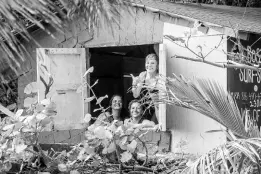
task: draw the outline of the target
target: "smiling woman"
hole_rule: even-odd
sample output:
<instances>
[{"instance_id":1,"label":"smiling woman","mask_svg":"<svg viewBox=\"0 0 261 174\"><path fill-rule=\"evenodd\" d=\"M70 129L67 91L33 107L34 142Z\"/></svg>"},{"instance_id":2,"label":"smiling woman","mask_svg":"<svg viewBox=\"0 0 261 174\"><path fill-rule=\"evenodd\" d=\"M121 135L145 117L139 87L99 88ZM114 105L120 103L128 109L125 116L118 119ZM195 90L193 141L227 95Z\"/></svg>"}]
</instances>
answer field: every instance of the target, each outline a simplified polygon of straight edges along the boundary
<instances>
[{"instance_id":1,"label":"smiling woman","mask_svg":"<svg viewBox=\"0 0 261 174\"><path fill-rule=\"evenodd\" d=\"M155 126L154 122L148 120L144 117L143 113L144 111L143 106L140 101L136 100L132 100L129 104L129 109L128 107L130 114L131 118L125 120L124 123L126 125L128 125L134 128L150 128Z\"/></svg>"},{"instance_id":2,"label":"smiling woman","mask_svg":"<svg viewBox=\"0 0 261 174\"><path fill-rule=\"evenodd\" d=\"M126 111L122 106L123 101L121 96L117 94L114 94L111 99L109 104L109 108L108 111L99 115L95 123L96 124L103 124L101 123L105 122L111 123L116 120L120 121L124 121L127 117L128 115Z\"/></svg>"},{"instance_id":3,"label":"smiling woman","mask_svg":"<svg viewBox=\"0 0 261 174\"><path fill-rule=\"evenodd\" d=\"M145 110L145 115L146 119L150 120L156 123L157 125L158 121L158 107L153 104L153 99L155 99L158 95L158 90L155 89L158 85L158 79L159 75L158 70L159 61L158 60L158 56L155 54L150 54L146 56L145 65L145 67L146 71L142 72L141 72L139 76L135 77L132 75L133 82L132 83L132 87L133 97L135 98L139 98L142 104L146 107Z\"/></svg>"}]
</instances>

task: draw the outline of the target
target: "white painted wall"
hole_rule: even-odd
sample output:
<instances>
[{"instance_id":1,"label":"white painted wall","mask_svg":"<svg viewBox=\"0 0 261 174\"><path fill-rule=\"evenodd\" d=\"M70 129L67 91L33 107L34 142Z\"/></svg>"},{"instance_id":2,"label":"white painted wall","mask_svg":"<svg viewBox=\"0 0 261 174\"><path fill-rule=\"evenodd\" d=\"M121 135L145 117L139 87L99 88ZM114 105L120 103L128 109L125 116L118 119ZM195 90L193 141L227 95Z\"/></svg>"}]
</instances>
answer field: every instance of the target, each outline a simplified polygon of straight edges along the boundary
<instances>
[{"instance_id":1,"label":"white painted wall","mask_svg":"<svg viewBox=\"0 0 261 174\"><path fill-rule=\"evenodd\" d=\"M226 142L223 133L205 133L206 131L220 129L220 125L216 122L194 111L173 106L167 106L167 127L172 133L172 151L176 152L181 150L189 153L200 154L208 151L221 143ZM187 78L191 78L194 76L215 79L227 89L227 79L226 69L216 67L198 62L194 62L182 59L172 58L170 56L177 55L197 58L190 51L177 45L166 39L163 39L163 42L166 47L167 53L167 76L171 76L173 72L177 75L183 74L182 75ZM189 46L192 50L197 51L197 46L200 45L203 47L203 54L206 54L220 42L221 36L218 32L210 29L206 35L200 32L199 32L189 40ZM178 37L184 36L184 32L189 30L189 28L167 23L164 23L164 28L163 35L172 35ZM224 40L218 49L212 52L207 58L207 60L216 61L225 61L227 58L223 51L227 51L227 43L225 39Z\"/></svg>"}]
</instances>

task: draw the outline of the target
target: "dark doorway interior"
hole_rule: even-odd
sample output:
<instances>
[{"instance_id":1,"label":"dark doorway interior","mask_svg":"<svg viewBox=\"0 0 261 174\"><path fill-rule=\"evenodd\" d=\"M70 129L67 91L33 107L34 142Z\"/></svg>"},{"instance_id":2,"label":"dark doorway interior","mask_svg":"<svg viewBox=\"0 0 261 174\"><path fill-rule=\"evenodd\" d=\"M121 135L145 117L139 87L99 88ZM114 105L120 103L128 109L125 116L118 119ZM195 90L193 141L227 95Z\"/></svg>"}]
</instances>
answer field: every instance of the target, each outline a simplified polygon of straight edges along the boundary
<instances>
[{"instance_id":1,"label":"dark doorway interior","mask_svg":"<svg viewBox=\"0 0 261 174\"><path fill-rule=\"evenodd\" d=\"M147 54L151 53L155 53L154 45L140 45L136 46L112 47L95 48L91 48L90 51L91 54L90 65L94 67L94 71L91 75L90 81L92 85L98 78L100 82L93 88L97 96L103 96L107 94L110 97L102 102L102 106L107 107L109 103L110 98L115 94L120 94L123 98L123 107L127 109L128 108L128 104L133 98L131 92L128 92L132 84L132 78L128 75L132 74L136 76L141 72L145 70L145 58ZM97 112L93 113L93 110L98 107L95 102L91 102L91 111L93 116L97 116L101 113Z\"/></svg>"}]
</instances>

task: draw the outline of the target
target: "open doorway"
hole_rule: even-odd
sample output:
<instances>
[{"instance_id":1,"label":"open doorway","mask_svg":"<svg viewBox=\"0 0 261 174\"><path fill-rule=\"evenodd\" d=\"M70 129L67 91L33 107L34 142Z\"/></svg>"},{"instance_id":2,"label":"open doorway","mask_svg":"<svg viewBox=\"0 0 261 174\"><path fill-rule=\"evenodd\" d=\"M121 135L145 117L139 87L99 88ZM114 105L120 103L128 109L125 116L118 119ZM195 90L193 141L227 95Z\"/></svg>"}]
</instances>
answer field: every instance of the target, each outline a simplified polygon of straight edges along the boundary
<instances>
[{"instance_id":1,"label":"open doorway","mask_svg":"<svg viewBox=\"0 0 261 174\"><path fill-rule=\"evenodd\" d=\"M138 76L140 72L145 71L145 58L147 54L154 53L158 54L158 45L138 45L134 46L114 47L92 48L89 49L91 56L90 62L90 66L94 66L94 72L90 76L90 81L92 85L99 78L99 82L94 88L95 93L99 96L103 96L107 94L109 98L101 103L105 107L109 105L109 99L115 94L120 94L123 98L123 106L126 110L128 107L128 103L133 99L132 93L129 91L132 85L132 79L130 75ZM96 102L91 102L91 111L93 116L98 116L98 112L93 113L93 109L98 108L95 103Z\"/></svg>"}]
</instances>

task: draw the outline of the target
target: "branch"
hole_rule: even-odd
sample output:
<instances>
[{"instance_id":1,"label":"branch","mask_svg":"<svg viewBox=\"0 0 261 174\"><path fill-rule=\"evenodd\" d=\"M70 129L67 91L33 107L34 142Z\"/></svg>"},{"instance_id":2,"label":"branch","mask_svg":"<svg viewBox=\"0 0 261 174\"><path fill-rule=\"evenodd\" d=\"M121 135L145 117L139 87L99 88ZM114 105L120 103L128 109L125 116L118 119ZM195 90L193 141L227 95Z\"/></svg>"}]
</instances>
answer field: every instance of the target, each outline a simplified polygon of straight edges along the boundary
<instances>
[{"instance_id":1,"label":"branch","mask_svg":"<svg viewBox=\"0 0 261 174\"><path fill-rule=\"evenodd\" d=\"M223 68L230 68L245 69L249 69L257 71L260 71L261 69L256 67L243 64L238 63L231 61L229 61L226 63L224 63L222 64L213 62L198 58L194 58L182 56L173 56L170 58L176 58L188 60L196 62L200 62L204 63L218 67ZM227 63L233 63L231 64L227 64Z\"/></svg>"}]
</instances>

